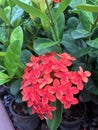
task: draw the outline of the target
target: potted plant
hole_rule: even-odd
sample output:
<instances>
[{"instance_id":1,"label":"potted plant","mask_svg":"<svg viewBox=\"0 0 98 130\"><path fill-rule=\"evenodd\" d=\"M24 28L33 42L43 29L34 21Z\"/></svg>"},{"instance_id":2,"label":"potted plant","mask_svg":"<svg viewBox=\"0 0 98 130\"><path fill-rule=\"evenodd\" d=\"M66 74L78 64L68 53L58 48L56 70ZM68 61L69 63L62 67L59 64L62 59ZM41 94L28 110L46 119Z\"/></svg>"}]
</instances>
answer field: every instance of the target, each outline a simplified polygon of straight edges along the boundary
<instances>
[{"instance_id":1,"label":"potted plant","mask_svg":"<svg viewBox=\"0 0 98 130\"><path fill-rule=\"evenodd\" d=\"M79 46L77 47L79 40L75 41L71 33L73 30L73 34L75 34L74 31L78 25L79 21L77 17L72 17L67 20L67 24L65 22L66 18L64 12L68 6L73 7L73 3L70 4L71 0L53 1L57 3L56 4L51 1L46 0L41 2L33 0L27 3L18 0L12 1L13 5L12 6L16 4L29 14L27 14L28 20L27 19L23 25L22 23L22 29L20 26L16 27L10 35L10 43L7 48L4 54L4 61L3 65L6 71L1 72L1 84L9 82L10 91L15 97L16 101L21 101L21 96L23 96L22 100L26 102L29 107L33 109L32 112L37 114L42 118L40 119L49 118L53 120L47 120L47 123L50 129L51 130L56 130L59 126L62 118L62 103L64 106L64 108L69 108L73 104L77 104L79 100L75 97L79 92L79 91L83 90L83 82L87 82L87 78L91 74L87 71L83 71L81 66L79 62L81 59L74 61L75 57L80 56L80 57L85 55L85 53L88 53L88 49L86 52L83 52L84 48L83 49ZM38 84L33 86L36 88L35 94L28 95L29 91L33 91L33 87L31 81ZM66 80L70 81L68 87L68 91L65 86L63 91L62 85L65 85L67 83ZM60 93L55 91L58 85L61 89L62 88ZM45 96L46 92L48 92L50 99L48 97L45 101ZM73 24L69 21L75 21L75 26L70 26ZM23 32L26 40L23 41ZM35 79L32 78L32 72L35 76ZM31 61L29 64L29 60L32 53ZM41 104L44 109L39 108ZM76 80L75 75L79 80L79 82ZM34 32L32 26L31 22L34 26ZM24 52L25 45L27 50ZM30 39L27 37L30 33ZM52 119L52 117L52 110L54 115ZM32 71L36 69L36 73ZM20 86L22 91L20 94ZM40 105L37 109L36 105ZM21 84L21 80L23 80L22 83L22 87ZM66 29L65 25L67 25L67 29ZM64 76L66 72L67 76ZM22 74L23 75L22 79L21 78ZM58 115L56 114L58 111ZM55 117L59 116L59 118ZM86 70L89 68L85 69ZM32 101L31 99L32 96Z\"/></svg>"}]
</instances>

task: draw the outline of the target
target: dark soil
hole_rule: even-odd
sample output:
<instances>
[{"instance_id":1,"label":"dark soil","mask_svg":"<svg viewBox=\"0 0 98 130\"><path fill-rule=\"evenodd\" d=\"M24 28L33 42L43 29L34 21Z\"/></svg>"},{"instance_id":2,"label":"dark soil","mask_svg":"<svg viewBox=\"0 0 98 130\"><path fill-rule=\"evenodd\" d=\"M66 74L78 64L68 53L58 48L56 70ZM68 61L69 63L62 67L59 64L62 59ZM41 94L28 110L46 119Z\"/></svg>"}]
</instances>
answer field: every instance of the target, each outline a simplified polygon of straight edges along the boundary
<instances>
[{"instance_id":1,"label":"dark soil","mask_svg":"<svg viewBox=\"0 0 98 130\"><path fill-rule=\"evenodd\" d=\"M89 108L87 108L87 112L86 117L85 116L84 122L82 126L79 130L98 130L98 115L92 114L90 110L89 112ZM13 96L10 94L9 93L9 89L4 86L2 90L2 87L0 87L0 97L2 101L2 102L4 105L13 124L15 129L15 130L19 130L13 120L13 117L11 113L10 114L9 106L12 100L13 100ZM82 111L84 110L82 105L80 104L77 105L72 107L68 110L64 110L63 116L63 120L71 121L75 120L74 121L78 119L82 116L84 112ZM36 130L49 130L46 124L45 120L41 121L41 122ZM19 107L18 109L19 104L18 104L15 106L14 107L16 110L16 112L21 110L20 109ZM21 106L22 108L22 110L24 110L25 114L27 114L26 112L23 108L25 107L23 106ZM23 111L22 111L19 113L23 114ZM60 128L57 129L60 130Z\"/></svg>"}]
</instances>

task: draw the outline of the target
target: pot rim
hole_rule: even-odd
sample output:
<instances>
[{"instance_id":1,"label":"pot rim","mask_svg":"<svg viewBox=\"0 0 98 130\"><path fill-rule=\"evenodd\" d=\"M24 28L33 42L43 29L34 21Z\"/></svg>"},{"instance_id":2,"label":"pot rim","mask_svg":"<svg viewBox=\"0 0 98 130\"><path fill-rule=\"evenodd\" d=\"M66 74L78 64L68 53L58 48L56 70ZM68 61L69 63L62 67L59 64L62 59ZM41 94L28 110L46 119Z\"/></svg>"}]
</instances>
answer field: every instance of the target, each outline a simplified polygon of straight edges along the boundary
<instances>
[{"instance_id":1,"label":"pot rim","mask_svg":"<svg viewBox=\"0 0 98 130\"><path fill-rule=\"evenodd\" d=\"M12 114L22 118L27 118L25 119L30 118L31 118L35 116L37 117L38 115L37 114L27 115L20 115L14 111L12 106L15 100L13 99L10 104L10 110Z\"/></svg>"}]
</instances>

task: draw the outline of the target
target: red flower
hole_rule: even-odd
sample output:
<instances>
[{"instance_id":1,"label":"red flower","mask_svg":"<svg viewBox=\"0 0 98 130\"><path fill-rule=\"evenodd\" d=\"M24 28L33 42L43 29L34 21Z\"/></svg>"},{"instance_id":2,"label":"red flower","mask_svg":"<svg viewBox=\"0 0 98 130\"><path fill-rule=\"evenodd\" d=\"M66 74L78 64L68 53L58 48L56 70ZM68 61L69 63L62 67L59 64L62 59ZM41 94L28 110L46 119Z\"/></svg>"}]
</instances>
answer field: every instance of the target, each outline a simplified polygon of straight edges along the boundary
<instances>
[{"instance_id":1,"label":"red flower","mask_svg":"<svg viewBox=\"0 0 98 130\"><path fill-rule=\"evenodd\" d=\"M20 89L21 91L22 96L22 100L27 102L28 107L32 107L32 111L33 115L34 113L38 114L41 119L48 119L46 118L52 119L53 117L52 112L56 110L56 107L53 106L53 103L57 100L59 100L64 106L64 108L70 108L71 105L74 105L78 103L78 99L76 97L75 99L75 94L78 94L80 90L83 90L83 82L87 82L90 75L90 72L86 71L83 71L83 70L80 66L79 71L73 71L75 72L69 71L69 66L73 65L72 64L72 61L76 59L75 58L66 53L59 54L55 54L53 51L52 53L48 53L44 55L41 55L37 57L33 56L31 56L31 62L30 62L26 64L26 68L24 69L24 73L22 77L23 80L21 84L22 84Z\"/></svg>"},{"instance_id":2,"label":"red flower","mask_svg":"<svg viewBox=\"0 0 98 130\"><path fill-rule=\"evenodd\" d=\"M54 0L55 3L59 3L61 1L59 0Z\"/></svg>"},{"instance_id":3,"label":"red flower","mask_svg":"<svg viewBox=\"0 0 98 130\"><path fill-rule=\"evenodd\" d=\"M49 74L44 75L41 79L40 77L38 81L40 83L39 88L43 88L46 84L48 84L52 83L53 79L51 78Z\"/></svg>"},{"instance_id":4,"label":"red flower","mask_svg":"<svg viewBox=\"0 0 98 130\"><path fill-rule=\"evenodd\" d=\"M62 89L64 86L60 84L60 81L58 79L54 79L53 86L49 88L49 92L53 94L55 94L57 99L61 99L63 95L63 93Z\"/></svg>"},{"instance_id":5,"label":"red flower","mask_svg":"<svg viewBox=\"0 0 98 130\"><path fill-rule=\"evenodd\" d=\"M78 103L79 102L78 99L73 97L71 101L69 101L65 98L67 97L65 95L61 100L61 101L64 105L64 108L67 109L71 107L71 105L74 105Z\"/></svg>"},{"instance_id":6,"label":"red flower","mask_svg":"<svg viewBox=\"0 0 98 130\"><path fill-rule=\"evenodd\" d=\"M87 83L88 82L88 78L86 77L88 77L92 74L88 71L84 71L84 73L82 67L79 67L79 69L78 73L81 77L83 81Z\"/></svg>"}]
</instances>

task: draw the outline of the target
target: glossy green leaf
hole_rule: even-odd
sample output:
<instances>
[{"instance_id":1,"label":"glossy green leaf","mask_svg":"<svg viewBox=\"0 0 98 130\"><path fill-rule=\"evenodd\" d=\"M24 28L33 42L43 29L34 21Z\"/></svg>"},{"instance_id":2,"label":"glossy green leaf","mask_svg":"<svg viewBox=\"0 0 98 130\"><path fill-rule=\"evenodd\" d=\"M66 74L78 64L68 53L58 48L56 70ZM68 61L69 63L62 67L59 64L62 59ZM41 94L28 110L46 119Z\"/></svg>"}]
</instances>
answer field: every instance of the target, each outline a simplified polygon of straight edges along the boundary
<instances>
[{"instance_id":1,"label":"glossy green leaf","mask_svg":"<svg viewBox=\"0 0 98 130\"><path fill-rule=\"evenodd\" d=\"M21 46L22 46L23 40L23 32L21 27L19 26L15 28L11 34L10 40L10 44L11 44L15 41L18 40L19 41Z\"/></svg>"},{"instance_id":2,"label":"glossy green leaf","mask_svg":"<svg viewBox=\"0 0 98 130\"><path fill-rule=\"evenodd\" d=\"M3 6L4 6L5 2L5 0L0 0L0 5Z\"/></svg>"},{"instance_id":3,"label":"glossy green leaf","mask_svg":"<svg viewBox=\"0 0 98 130\"><path fill-rule=\"evenodd\" d=\"M0 7L0 18L7 24L11 23L10 22L7 17L3 9Z\"/></svg>"},{"instance_id":4,"label":"glossy green leaf","mask_svg":"<svg viewBox=\"0 0 98 130\"><path fill-rule=\"evenodd\" d=\"M15 0L14 2L18 5L25 11L30 14L38 17L42 19L43 19L43 22L44 20L48 27L50 25L50 21L48 17L45 13L42 13L39 9L34 7L33 5L31 6L28 5L24 3L19 1L20 0Z\"/></svg>"},{"instance_id":5,"label":"glossy green leaf","mask_svg":"<svg viewBox=\"0 0 98 130\"><path fill-rule=\"evenodd\" d=\"M75 8L77 6L81 4L86 4L86 0L72 0L70 4L71 8Z\"/></svg>"},{"instance_id":6,"label":"glossy green leaf","mask_svg":"<svg viewBox=\"0 0 98 130\"><path fill-rule=\"evenodd\" d=\"M15 102L19 103L23 103L22 98L22 96L19 92L15 97Z\"/></svg>"},{"instance_id":7,"label":"glossy green leaf","mask_svg":"<svg viewBox=\"0 0 98 130\"><path fill-rule=\"evenodd\" d=\"M17 20L21 18L23 14L24 10L23 12L23 9L22 9L18 6L17 5L13 7L12 11L11 20L11 24L15 23L16 21Z\"/></svg>"},{"instance_id":8,"label":"glossy green leaf","mask_svg":"<svg viewBox=\"0 0 98 130\"><path fill-rule=\"evenodd\" d=\"M63 31L64 33L65 23L65 17L63 13L62 13L56 22L56 31L59 38L62 39ZM61 25L61 23L62 23L62 24Z\"/></svg>"},{"instance_id":9,"label":"glossy green leaf","mask_svg":"<svg viewBox=\"0 0 98 130\"><path fill-rule=\"evenodd\" d=\"M12 7L8 6L4 8L4 11L6 16L9 21L10 21L11 9L11 8Z\"/></svg>"},{"instance_id":10,"label":"glossy green leaf","mask_svg":"<svg viewBox=\"0 0 98 130\"><path fill-rule=\"evenodd\" d=\"M4 52L0 52L0 56L3 56L4 57L6 53Z\"/></svg>"},{"instance_id":11,"label":"glossy green leaf","mask_svg":"<svg viewBox=\"0 0 98 130\"><path fill-rule=\"evenodd\" d=\"M4 27L0 27L0 42L4 44L6 43L8 39L6 35L7 35L6 30L6 28ZM4 25L4 24L3 23L3 25Z\"/></svg>"},{"instance_id":12,"label":"glossy green leaf","mask_svg":"<svg viewBox=\"0 0 98 130\"><path fill-rule=\"evenodd\" d=\"M83 48L79 50L78 50L74 53L72 55L77 58L81 57L87 54L89 54L89 53L91 49L90 47L85 47L87 48Z\"/></svg>"},{"instance_id":13,"label":"glossy green leaf","mask_svg":"<svg viewBox=\"0 0 98 130\"><path fill-rule=\"evenodd\" d=\"M21 85L21 79L16 79L18 80L13 81L10 86L10 90L11 94L15 96L16 95L19 93Z\"/></svg>"},{"instance_id":14,"label":"glossy green leaf","mask_svg":"<svg viewBox=\"0 0 98 130\"><path fill-rule=\"evenodd\" d=\"M98 88L94 81L90 78L88 82L85 84L85 88L91 93L95 95L98 95ZM98 77L97 76L97 78L98 78Z\"/></svg>"},{"instance_id":15,"label":"glossy green leaf","mask_svg":"<svg viewBox=\"0 0 98 130\"><path fill-rule=\"evenodd\" d=\"M8 3L10 7L14 7L15 5L16 4L12 1L14 0L7 0Z\"/></svg>"},{"instance_id":16,"label":"glossy green leaf","mask_svg":"<svg viewBox=\"0 0 98 130\"><path fill-rule=\"evenodd\" d=\"M38 55L42 55L46 53L49 53L55 51L57 53L59 53L59 48L56 44L55 46L50 47L40 50L41 51L34 50Z\"/></svg>"},{"instance_id":17,"label":"glossy green leaf","mask_svg":"<svg viewBox=\"0 0 98 130\"><path fill-rule=\"evenodd\" d=\"M70 17L67 21L66 25L68 29L76 29L76 27L77 27L79 23L79 19L75 17Z\"/></svg>"},{"instance_id":18,"label":"glossy green leaf","mask_svg":"<svg viewBox=\"0 0 98 130\"><path fill-rule=\"evenodd\" d=\"M71 34L74 39L85 38L89 36L91 34L87 31L82 29L78 29L73 31L72 32Z\"/></svg>"},{"instance_id":19,"label":"glossy green leaf","mask_svg":"<svg viewBox=\"0 0 98 130\"><path fill-rule=\"evenodd\" d=\"M21 61L24 65L31 60L30 59L30 58L32 54L29 50L24 49L21 53Z\"/></svg>"},{"instance_id":20,"label":"glossy green leaf","mask_svg":"<svg viewBox=\"0 0 98 130\"><path fill-rule=\"evenodd\" d=\"M98 12L98 5L85 4L80 4L82 5L78 5L77 8L83 10L91 12Z\"/></svg>"},{"instance_id":21,"label":"glossy green leaf","mask_svg":"<svg viewBox=\"0 0 98 130\"><path fill-rule=\"evenodd\" d=\"M34 41L34 45L33 43L34 47L33 45L34 49L34 50L39 51L46 48L51 47L59 43L59 41L57 41L55 42L50 40L50 39L43 38L39 38L35 40Z\"/></svg>"},{"instance_id":22,"label":"glossy green leaf","mask_svg":"<svg viewBox=\"0 0 98 130\"><path fill-rule=\"evenodd\" d=\"M0 85L1 85L9 81L9 76L6 74L2 72L0 72Z\"/></svg>"},{"instance_id":23,"label":"glossy green leaf","mask_svg":"<svg viewBox=\"0 0 98 130\"><path fill-rule=\"evenodd\" d=\"M62 118L62 114L63 108L61 103L57 100L54 104L55 107L56 105L57 110L53 112L53 119L51 120L46 120L47 124L49 128L49 130L57 130L57 129L59 126L61 122Z\"/></svg>"},{"instance_id":24,"label":"glossy green leaf","mask_svg":"<svg viewBox=\"0 0 98 130\"><path fill-rule=\"evenodd\" d=\"M4 63L8 73L10 76L11 77L13 77L14 76L16 71L17 71L20 61L21 51L21 44L19 40L17 40L15 41L9 45L6 51L6 54L4 59Z\"/></svg>"},{"instance_id":25,"label":"glossy green leaf","mask_svg":"<svg viewBox=\"0 0 98 130\"><path fill-rule=\"evenodd\" d=\"M70 4L71 0L61 0L61 1L56 13L56 19L58 19L58 18L61 14L68 6Z\"/></svg>"},{"instance_id":26,"label":"glossy green leaf","mask_svg":"<svg viewBox=\"0 0 98 130\"><path fill-rule=\"evenodd\" d=\"M93 23L94 25L94 18L92 13L90 12L84 11L80 11L80 20L85 30L89 31L90 33Z\"/></svg>"},{"instance_id":27,"label":"glossy green leaf","mask_svg":"<svg viewBox=\"0 0 98 130\"><path fill-rule=\"evenodd\" d=\"M63 37L62 41L61 42L61 43L70 54L72 54L76 52L81 49L80 47L76 45L76 41L72 38L70 34L64 34ZM74 48L74 49L73 50L73 48Z\"/></svg>"},{"instance_id":28,"label":"glossy green leaf","mask_svg":"<svg viewBox=\"0 0 98 130\"><path fill-rule=\"evenodd\" d=\"M96 39L88 41L87 44L88 45L91 47L93 47L97 49L98 49L98 38L96 38Z\"/></svg>"}]
</instances>

